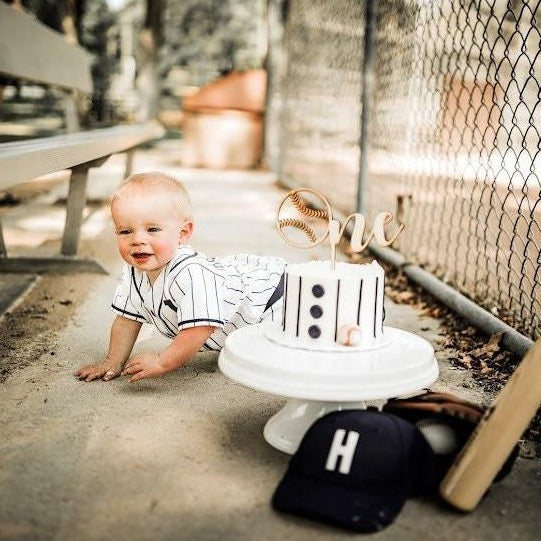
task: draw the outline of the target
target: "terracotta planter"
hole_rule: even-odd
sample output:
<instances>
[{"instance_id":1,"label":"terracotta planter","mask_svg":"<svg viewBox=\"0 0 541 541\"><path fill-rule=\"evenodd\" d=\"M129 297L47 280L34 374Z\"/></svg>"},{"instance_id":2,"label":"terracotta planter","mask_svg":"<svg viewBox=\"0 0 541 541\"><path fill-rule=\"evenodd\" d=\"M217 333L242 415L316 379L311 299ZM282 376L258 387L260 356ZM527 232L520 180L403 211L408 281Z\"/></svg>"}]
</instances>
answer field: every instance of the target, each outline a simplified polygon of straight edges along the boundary
<instances>
[{"instance_id":1,"label":"terracotta planter","mask_svg":"<svg viewBox=\"0 0 541 541\"><path fill-rule=\"evenodd\" d=\"M184 100L182 125L183 129L182 163L189 167L203 167L223 169L247 169L257 167L261 158L266 79L265 70L251 70L243 73L233 73L208 85L195 94Z\"/></svg>"},{"instance_id":2,"label":"terracotta planter","mask_svg":"<svg viewBox=\"0 0 541 541\"><path fill-rule=\"evenodd\" d=\"M231 110L218 110L216 111L184 112L183 123L183 136L182 161L185 166L192 167L204 167L222 169L246 169L253 168L258 165L261 153L262 135L262 119L260 114Z\"/></svg>"}]
</instances>

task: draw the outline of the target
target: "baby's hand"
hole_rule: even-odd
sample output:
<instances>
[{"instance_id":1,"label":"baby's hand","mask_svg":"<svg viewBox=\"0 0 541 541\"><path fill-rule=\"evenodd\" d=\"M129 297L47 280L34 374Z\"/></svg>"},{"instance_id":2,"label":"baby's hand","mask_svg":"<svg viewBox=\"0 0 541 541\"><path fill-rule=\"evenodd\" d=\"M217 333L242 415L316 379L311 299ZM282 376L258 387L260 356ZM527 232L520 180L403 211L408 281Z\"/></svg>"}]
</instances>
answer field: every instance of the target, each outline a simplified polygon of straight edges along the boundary
<instances>
[{"instance_id":1,"label":"baby's hand","mask_svg":"<svg viewBox=\"0 0 541 541\"><path fill-rule=\"evenodd\" d=\"M87 381L88 382L92 381L98 378L102 378L105 381L118 377L121 373L122 369L122 364L117 361L113 361L106 358L104 361L97 363L86 365L78 369L74 374L78 379Z\"/></svg>"},{"instance_id":2,"label":"baby's hand","mask_svg":"<svg viewBox=\"0 0 541 541\"><path fill-rule=\"evenodd\" d=\"M169 371L163 364L159 354L153 353L146 353L137 355L130 359L122 371L122 375L131 375L129 382L134 382L142 379L161 376Z\"/></svg>"}]
</instances>

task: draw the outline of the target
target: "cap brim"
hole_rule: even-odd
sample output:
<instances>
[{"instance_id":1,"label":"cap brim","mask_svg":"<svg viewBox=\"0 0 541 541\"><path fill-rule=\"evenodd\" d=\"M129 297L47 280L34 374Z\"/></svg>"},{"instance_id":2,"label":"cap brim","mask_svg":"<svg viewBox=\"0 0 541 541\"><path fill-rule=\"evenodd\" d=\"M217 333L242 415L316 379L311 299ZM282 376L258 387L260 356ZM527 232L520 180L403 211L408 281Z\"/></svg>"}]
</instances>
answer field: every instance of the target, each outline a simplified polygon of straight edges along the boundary
<instances>
[{"instance_id":1,"label":"cap brim","mask_svg":"<svg viewBox=\"0 0 541 541\"><path fill-rule=\"evenodd\" d=\"M390 525L403 507L406 497L401 493L384 494L375 494L359 489L355 490L305 477L292 472L288 471L278 486L272 498L272 505L276 510L305 516L336 524L343 527L366 533L378 531Z\"/></svg>"}]
</instances>

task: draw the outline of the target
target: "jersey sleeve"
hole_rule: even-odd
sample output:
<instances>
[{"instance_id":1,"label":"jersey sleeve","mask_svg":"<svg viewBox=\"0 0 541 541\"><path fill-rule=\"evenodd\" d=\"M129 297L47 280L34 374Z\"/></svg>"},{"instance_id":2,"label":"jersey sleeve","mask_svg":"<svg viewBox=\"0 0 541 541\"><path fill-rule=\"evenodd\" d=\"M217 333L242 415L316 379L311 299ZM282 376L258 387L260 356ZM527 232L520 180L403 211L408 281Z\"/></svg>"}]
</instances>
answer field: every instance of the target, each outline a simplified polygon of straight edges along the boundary
<instances>
[{"instance_id":1,"label":"jersey sleeve","mask_svg":"<svg viewBox=\"0 0 541 541\"><path fill-rule=\"evenodd\" d=\"M200 326L212 326L222 328L224 324L223 290L225 279L213 269L201 264L192 264L183 269L170 283L170 293L177 307L178 330Z\"/></svg>"},{"instance_id":2,"label":"jersey sleeve","mask_svg":"<svg viewBox=\"0 0 541 541\"><path fill-rule=\"evenodd\" d=\"M111 306L113 312L126 318L142 322L146 322L146 318L142 314L134 305L132 300L133 295L137 295L137 292L131 276L131 267L125 265L123 269L122 276L120 281L116 288Z\"/></svg>"}]
</instances>

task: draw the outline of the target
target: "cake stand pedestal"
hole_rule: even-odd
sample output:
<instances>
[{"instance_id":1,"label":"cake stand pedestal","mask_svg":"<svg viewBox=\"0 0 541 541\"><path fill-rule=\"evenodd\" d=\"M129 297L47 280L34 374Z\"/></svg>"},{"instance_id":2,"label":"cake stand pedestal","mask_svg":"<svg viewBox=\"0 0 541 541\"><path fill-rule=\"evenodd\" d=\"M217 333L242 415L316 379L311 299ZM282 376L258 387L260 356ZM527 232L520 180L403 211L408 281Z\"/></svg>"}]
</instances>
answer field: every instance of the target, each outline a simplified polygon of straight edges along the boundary
<instances>
[{"instance_id":1,"label":"cake stand pedestal","mask_svg":"<svg viewBox=\"0 0 541 541\"><path fill-rule=\"evenodd\" d=\"M347 409L365 408L368 402L380 405L390 398L412 393L430 385L437 379L439 371L432 346L424 339L405 331L389 327L383 328L387 344L381 347L362 351L342 352L315 351L287 347L269 340L265 335L265 328L276 323L266 323L241 328L229 335L219 357L219 367L226 376L250 388L289 398L285 406L268 421L264 429L264 436L269 445L289 454L294 454L306 431L316 419L332 411Z\"/></svg>"}]
</instances>

